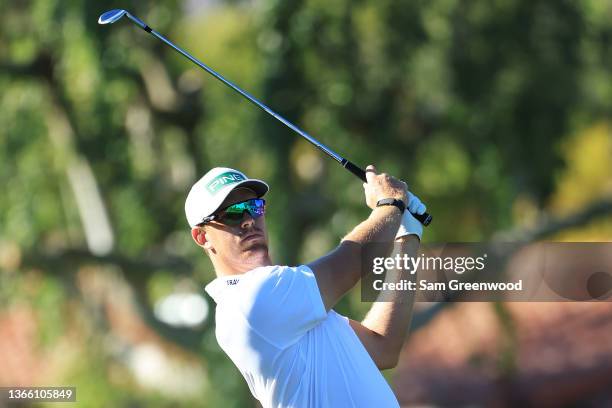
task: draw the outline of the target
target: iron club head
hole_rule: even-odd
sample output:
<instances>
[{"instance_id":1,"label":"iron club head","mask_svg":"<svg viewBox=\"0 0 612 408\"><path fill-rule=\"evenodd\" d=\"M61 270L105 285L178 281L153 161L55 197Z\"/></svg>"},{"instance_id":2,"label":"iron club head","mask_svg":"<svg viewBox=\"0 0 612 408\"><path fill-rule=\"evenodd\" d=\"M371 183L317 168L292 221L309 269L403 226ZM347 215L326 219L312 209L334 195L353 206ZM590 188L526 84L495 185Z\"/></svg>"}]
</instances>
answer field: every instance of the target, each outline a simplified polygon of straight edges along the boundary
<instances>
[{"instance_id":1,"label":"iron club head","mask_svg":"<svg viewBox=\"0 0 612 408\"><path fill-rule=\"evenodd\" d=\"M99 17L98 22L100 24L111 24L122 18L126 13L127 15L127 11L122 9L114 9L104 13Z\"/></svg>"}]
</instances>

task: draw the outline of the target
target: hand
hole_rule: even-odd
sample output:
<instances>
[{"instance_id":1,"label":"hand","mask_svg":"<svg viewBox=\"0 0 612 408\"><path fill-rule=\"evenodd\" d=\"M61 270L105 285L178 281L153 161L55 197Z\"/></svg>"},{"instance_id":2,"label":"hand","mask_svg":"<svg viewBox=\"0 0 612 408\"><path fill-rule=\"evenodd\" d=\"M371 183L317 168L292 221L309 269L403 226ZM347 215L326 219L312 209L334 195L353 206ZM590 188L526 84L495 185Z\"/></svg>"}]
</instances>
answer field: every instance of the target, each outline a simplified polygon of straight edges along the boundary
<instances>
[{"instance_id":1,"label":"hand","mask_svg":"<svg viewBox=\"0 0 612 408\"><path fill-rule=\"evenodd\" d=\"M418 236L419 240L422 238L423 226L411 213L422 214L426 211L426 207L419 198L410 192L408 192L408 198L409 196L407 207L403 214L401 224L396 235L396 239L409 235L414 235Z\"/></svg>"},{"instance_id":2,"label":"hand","mask_svg":"<svg viewBox=\"0 0 612 408\"><path fill-rule=\"evenodd\" d=\"M366 175L367 183L363 184L365 192L366 204L372 209L376 208L376 204L379 200L387 198L393 198L401 200L408 205L407 194L407 185L402 181L385 173L379 174L373 165L369 165L366 169Z\"/></svg>"}]
</instances>

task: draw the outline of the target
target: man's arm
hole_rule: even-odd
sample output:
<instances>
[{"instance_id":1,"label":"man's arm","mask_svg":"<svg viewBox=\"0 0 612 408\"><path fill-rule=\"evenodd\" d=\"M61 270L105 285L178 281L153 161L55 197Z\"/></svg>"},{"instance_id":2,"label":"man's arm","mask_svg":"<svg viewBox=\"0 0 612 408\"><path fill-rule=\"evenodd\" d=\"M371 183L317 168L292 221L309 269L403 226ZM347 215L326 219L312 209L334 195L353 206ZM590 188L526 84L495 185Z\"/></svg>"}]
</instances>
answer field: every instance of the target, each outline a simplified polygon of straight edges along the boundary
<instances>
[{"instance_id":1,"label":"man's arm","mask_svg":"<svg viewBox=\"0 0 612 408\"><path fill-rule=\"evenodd\" d=\"M366 175L368 182L364 184L367 205L373 209L369 217L355 228L345 237L337 248L325 256L309 264L316 278L320 293L326 310L330 310L344 294L352 288L361 279L362 246L369 243L388 243L389 245L376 245L367 256L387 256L392 248L392 243L398 229L402 217L398 208L391 206L376 207L376 202L381 199L388 198L402 199L407 204L407 193L405 183L385 174L377 174L374 166L367 166Z\"/></svg>"},{"instance_id":2,"label":"man's arm","mask_svg":"<svg viewBox=\"0 0 612 408\"><path fill-rule=\"evenodd\" d=\"M392 291L385 293L385 301L374 303L365 318L361 323L353 320L349 320L351 326L376 364L379 369L388 369L396 366L403 343L407 334L412 315L415 293L411 291ZM419 245L419 239L414 235L409 235L398 239L395 244L401 254L406 254L411 257L415 255ZM409 275L407 271L389 270L385 278L385 282L397 282Z\"/></svg>"}]
</instances>

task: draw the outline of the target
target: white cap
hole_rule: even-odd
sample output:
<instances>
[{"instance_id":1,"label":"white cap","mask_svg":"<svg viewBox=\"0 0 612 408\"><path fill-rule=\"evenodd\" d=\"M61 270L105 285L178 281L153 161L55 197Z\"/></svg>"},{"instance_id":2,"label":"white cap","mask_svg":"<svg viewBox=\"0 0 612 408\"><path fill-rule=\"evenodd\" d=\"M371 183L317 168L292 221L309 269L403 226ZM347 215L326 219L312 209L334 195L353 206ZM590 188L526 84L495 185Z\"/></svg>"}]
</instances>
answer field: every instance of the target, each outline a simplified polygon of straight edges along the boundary
<instances>
[{"instance_id":1,"label":"white cap","mask_svg":"<svg viewBox=\"0 0 612 408\"><path fill-rule=\"evenodd\" d=\"M256 179L250 179L243 173L234 169L222 167L216 167L207 172L204 176L193 185L187 197L185 204L185 212L187 220L190 226L194 227L201 223L207 217L213 214L220 206L233 189L240 187L248 188L254 191L258 198L266 194L270 187L263 181Z\"/></svg>"}]
</instances>

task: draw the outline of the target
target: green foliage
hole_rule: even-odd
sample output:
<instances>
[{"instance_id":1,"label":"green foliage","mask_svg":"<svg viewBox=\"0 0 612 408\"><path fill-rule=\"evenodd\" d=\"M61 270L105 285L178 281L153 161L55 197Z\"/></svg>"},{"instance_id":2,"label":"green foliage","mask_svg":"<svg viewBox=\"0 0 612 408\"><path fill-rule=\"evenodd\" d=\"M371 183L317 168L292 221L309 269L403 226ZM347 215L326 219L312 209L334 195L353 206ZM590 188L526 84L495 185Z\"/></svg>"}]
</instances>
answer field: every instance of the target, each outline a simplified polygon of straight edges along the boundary
<instances>
[{"instance_id":1,"label":"green foliage","mask_svg":"<svg viewBox=\"0 0 612 408\"><path fill-rule=\"evenodd\" d=\"M612 108L611 11L609 1L530 1L352 1L232 1L187 12L183 1L139 2L135 14L336 151L364 167L370 163L405 180L427 204L436 221L424 233L428 241L485 240L495 232L521 223L524 208L563 210L576 195L595 200L610 188L609 127L602 126ZM367 215L360 182L279 123L128 22L107 26L95 24L99 14L112 6L90 1L68 2L35 0L0 3L0 182L0 240L16 244L26 257L65 248L94 248L106 225L112 236L112 256L147 260L163 254L181 257L196 265L192 278L199 288L215 274L202 253L191 243L183 212L184 199L191 184L212 166L233 166L270 183L268 222L275 261L289 264L309 261L331 249L342 236ZM84 343L83 357L66 379L78 385L83 406L177 406L141 391L131 396L132 386L108 380L114 364L103 347ZM45 313L40 342L52 348L68 330L61 316L68 302L84 302L73 282L75 268L69 259L60 259L60 265L43 270L41 293L27 301ZM242 406L250 404L249 392L232 363L217 346L210 320L201 331L196 353L205 364L212 390L205 405ZM159 298L176 279L171 268L122 268L133 290ZM4 306L21 299L24 291L19 276L6 277L0 262L0 292ZM355 290L339 305L340 311L358 316L367 310Z\"/></svg>"}]
</instances>

